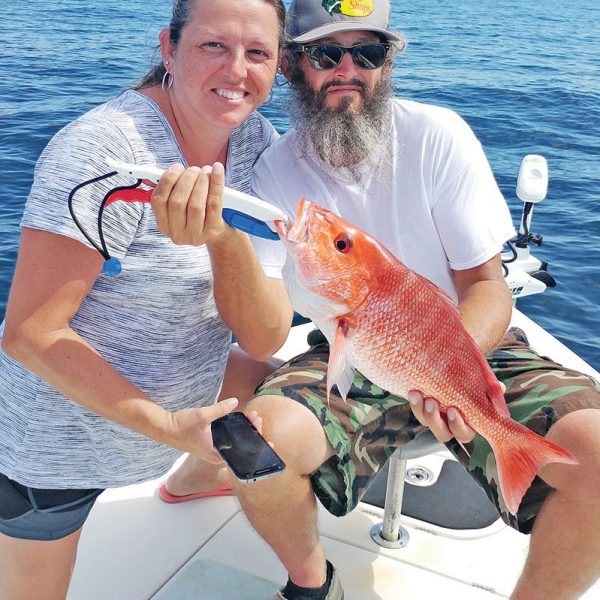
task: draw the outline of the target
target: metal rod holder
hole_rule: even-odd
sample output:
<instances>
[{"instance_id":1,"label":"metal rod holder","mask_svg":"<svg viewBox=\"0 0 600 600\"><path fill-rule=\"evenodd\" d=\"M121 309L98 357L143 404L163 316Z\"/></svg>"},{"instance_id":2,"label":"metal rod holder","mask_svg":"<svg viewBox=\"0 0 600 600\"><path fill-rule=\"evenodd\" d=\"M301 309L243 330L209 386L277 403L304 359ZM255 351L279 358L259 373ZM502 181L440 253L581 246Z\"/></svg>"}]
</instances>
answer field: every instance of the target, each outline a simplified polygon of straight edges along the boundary
<instances>
[{"instance_id":1,"label":"metal rod holder","mask_svg":"<svg viewBox=\"0 0 600 600\"><path fill-rule=\"evenodd\" d=\"M382 547L391 548L399 548L407 545L409 538L409 534L407 530L400 525L402 502L404 491L404 485L407 467L407 461L399 457L400 453L396 450L389 461L389 468L385 502L383 522L379 523L372 527L370 533L373 540Z\"/></svg>"}]
</instances>

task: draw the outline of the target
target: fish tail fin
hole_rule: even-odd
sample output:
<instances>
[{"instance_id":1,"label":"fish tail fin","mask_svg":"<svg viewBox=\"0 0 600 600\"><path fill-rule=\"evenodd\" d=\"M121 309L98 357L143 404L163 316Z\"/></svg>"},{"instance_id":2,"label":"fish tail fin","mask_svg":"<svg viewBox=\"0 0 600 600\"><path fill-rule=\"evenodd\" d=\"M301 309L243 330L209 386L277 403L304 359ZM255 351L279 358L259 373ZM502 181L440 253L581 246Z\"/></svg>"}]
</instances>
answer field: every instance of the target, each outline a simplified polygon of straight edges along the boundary
<instances>
[{"instance_id":1,"label":"fish tail fin","mask_svg":"<svg viewBox=\"0 0 600 600\"><path fill-rule=\"evenodd\" d=\"M570 452L547 440L520 424L513 421L511 425L512 432L506 443L500 446L493 447L497 465L500 488L506 505L511 514L515 515L522 499L539 469L544 465L555 462L569 464L578 464L576 457Z\"/></svg>"}]
</instances>

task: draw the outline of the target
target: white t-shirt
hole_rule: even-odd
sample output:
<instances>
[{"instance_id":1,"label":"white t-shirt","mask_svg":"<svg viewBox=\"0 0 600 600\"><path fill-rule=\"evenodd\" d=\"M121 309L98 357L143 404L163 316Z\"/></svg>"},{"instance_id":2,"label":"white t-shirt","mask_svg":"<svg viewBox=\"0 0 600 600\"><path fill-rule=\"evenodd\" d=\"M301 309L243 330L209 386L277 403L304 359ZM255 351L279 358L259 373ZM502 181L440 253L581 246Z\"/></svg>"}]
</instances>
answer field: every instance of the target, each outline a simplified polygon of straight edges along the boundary
<instances>
[{"instance_id":1,"label":"white t-shirt","mask_svg":"<svg viewBox=\"0 0 600 600\"><path fill-rule=\"evenodd\" d=\"M504 242L516 234L507 205L499 190L481 146L470 128L456 113L444 108L397 99L390 102L391 112L386 128L389 132L389 149L385 151L388 159L377 172L363 164L360 183L350 183L345 169L333 169L323 163L316 154L301 152L297 130L288 132L262 154L254 169L252 187L255 195L281 207L293 217L299 198L304 197L330 210L373 235L410 268L431 280L456 299L451 269L462 270L480 265L499 253ZM254 238L255 247L260 248L264 270L270 277L280 277L285 255L282 244L270 244Z\"/></svg>"},{"instance_id":2,"label":"white t-shirt","mask_svg":"<svg viewBox=\"0 0 600 600\"><path fill-rule=\"evenodd\" d=\"M116 202L104 210L104 233L110 253L122 261L123 271L115 278L100 275L71 322L71 327L97 349L106 360L156 402L170 411L212 404L219 394L232 336L218 314L214 301L212 269L206 247L177 246L159 232L149 204ZM100 416L71 401L0 351L0 472L26 485L43 488L100 488L131 484L160 476L168 470L180 452ZM68 194L76 185L111 171L104 160L107 156L123 161L162 167L184 161L172 129L157 105L145 96L131 90L89 112L58 132L40 156L21 225L67 236L90 245L75 226L67 205ZM254 113L232 133L227 160L226 185L250 193L251 171L257 157L278 135L265 118ZM99 205L107 190L130 183L134 181L118 176L80 189L73 199L74 212L88 233L98 242L97 218Z\"/></svg>"}]
</instances>

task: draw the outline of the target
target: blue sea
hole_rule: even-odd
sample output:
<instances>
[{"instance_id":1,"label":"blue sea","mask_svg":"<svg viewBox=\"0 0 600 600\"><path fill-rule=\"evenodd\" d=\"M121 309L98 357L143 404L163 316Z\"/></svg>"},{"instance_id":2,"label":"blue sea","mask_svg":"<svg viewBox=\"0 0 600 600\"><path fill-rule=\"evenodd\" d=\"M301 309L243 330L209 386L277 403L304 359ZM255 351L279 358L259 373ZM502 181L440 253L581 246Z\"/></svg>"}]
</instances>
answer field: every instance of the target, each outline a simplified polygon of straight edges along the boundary
<instances>
[{"instance_id":1,"label":"blue sea","mask_svg":"<svg viewBox=\"0 0 600 600\"><path fill-rule=\"evenodd\" d=\"M516 178L521 158L528 153L543 154L549 163L550 183L547 199L535 207L532 231L543 235L543 245L533 253L547 262L558 283L555 289L522 299L518 307L600 370L600 319L597 312L600 296L600 4L595 0L549 0L537 3L488 0L422 0L418 2L393 2L393 27L408 34L409 48L397 61L395 84L397 95L453 108L469 122L484 146L498 182L517 222L522 205L515 195ZM2 35L0 85L0 320L3 316L17 254L20 218L31 183L35 161L51 136L72 119L131 85L146 71L160 29L169 22L170 8L168 0L105 0L91 3L86 0L54 0L12 3L10 8L1 0L5 19ZM286 88L278 88L271 103L260 110L283 132L290 126L281 101Z\"/></svg>"}]
</instances>

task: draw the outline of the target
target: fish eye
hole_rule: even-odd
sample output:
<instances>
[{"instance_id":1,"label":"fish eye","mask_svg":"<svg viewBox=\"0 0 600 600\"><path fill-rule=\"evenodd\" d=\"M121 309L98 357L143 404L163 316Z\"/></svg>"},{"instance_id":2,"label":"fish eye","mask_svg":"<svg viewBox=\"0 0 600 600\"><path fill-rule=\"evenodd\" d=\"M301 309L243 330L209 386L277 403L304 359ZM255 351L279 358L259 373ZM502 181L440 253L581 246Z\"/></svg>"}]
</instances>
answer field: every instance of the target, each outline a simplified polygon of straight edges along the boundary
<instances>
[{"instance_id":1,"label":"fish eye","mask_svg":"<svg viewBox=\"0 0 600 600\"><path fill-rule=\"evenodd\" d=\"M348 253L353 245L352 239L348 235L344 234L340 234L335 238L334 243L335 248L341 253Z\"/></svg>"}]
</instances>

